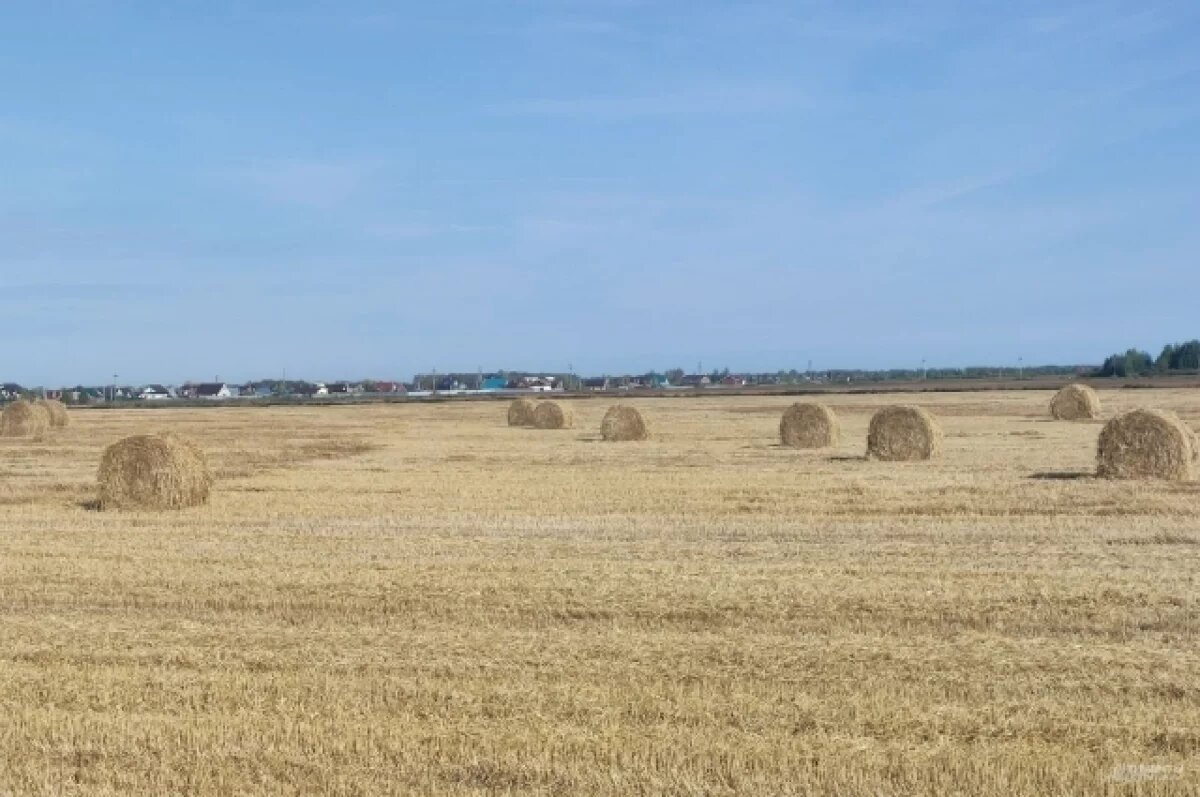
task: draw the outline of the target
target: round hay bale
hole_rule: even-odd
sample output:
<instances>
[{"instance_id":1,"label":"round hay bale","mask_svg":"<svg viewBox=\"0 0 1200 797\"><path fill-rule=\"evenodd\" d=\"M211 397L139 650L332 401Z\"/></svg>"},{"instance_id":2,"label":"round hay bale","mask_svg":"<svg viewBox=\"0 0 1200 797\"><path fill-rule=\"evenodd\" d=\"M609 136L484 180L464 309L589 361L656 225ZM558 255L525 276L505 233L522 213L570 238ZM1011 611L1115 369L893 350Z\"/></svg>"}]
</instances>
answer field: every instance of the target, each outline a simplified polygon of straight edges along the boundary
<instances>
[{"instance_id":1,"label":"round hay bale","mask_svg":"<svg viewBox=\"0 0 1200 797\"><path fill-rule=\"evenodd\" d=\"M538 429L564 429L571 428L573 424L573 416L570 410L553 401L544 401L537 404L533 414L533 426Z\"/></svg>"},{"instance_id":2,"label":"round hay bale","mask_svg":"<svg viewBox=\"0 0 1200 797\"><path fill-rule=\"evenodd\" d=\"M104 509L176 509L204 504L208 500L213 478L203 451L189 440L170 434L129 436L111 445L103 453L98 473L100 507Z\"/></svg>"},{"instance_id":3,"label":"round hay bale","mask_svg":"<svg viewBox=\"0 0 1200 797\"><path fill-rule=\"evenodd\" d=\"M39 402L47 411L50 419L50 426L53 428L63 428L69 425L69 415L66 405L61 401L54 399L46 399Z\"/></svg>"},{"instance_id":4,"label":"round hay bale","mask_svg":"<svg viewBox=\"0 0 1200 797\"><path fill-rule=\"evenodd\" d=\"M21 399L7 405L0 416L0 436L9 437L40 437L45 434L51 424L51 416L46 407L41 404Z\"/></svg>"},{"instance_id":5,"label":"round hay bale","mask_svg":"<svg viewBox=\"0 0 1200 797\"><path fill-rule=\"evenodd\" d=\"M836 445L840 439L840 425L837 417L829 407L819 403L802 402L794 404L785 410L780 421L779 432L782 445L797 448L821 448Z\"/></svg>"},{"instance_id":6,"label":"round hay bale","mask_svg":"<svg viewBox=\"0 0 1200 797\"><path fill-rule=\"evenodd\" d=\"M920 407L899 405L882 408L872 417L869 427L867 447L868 457L884 461L913 461L930 459L940 453L943 434L937 420L928 412Z\"/></svg>"},{"instance_id":7,"label":"round hay bale","mask_svg":"<svg viewBox=\"0 0 1200 797\"><path fill-rule=\"evenodd\" d=\"M1101 407L1099 397L1095 390L1084 384L1072 384L1066 386L1057 392L1050 403L1050 410L1052 417L1058 420L1088 420L1098 418L1101 411Z\"/></svg>"},{"instance_id":8,"label":"round hay bale","mask_svg":"<svg viewBox=\"0 0 1200 797\"><path fill-rule=\"evenodd\" d=\"M1174 481L1186 481L1194 478L1198 451L1194 434L1173 412L1148 409L1136 409L1121 414L1105 424L1099 437L1097 476L1114 479L1162 479Z\"/></svg>"},{"instance_id":9,"label":"round hay bale","mask_svg":"<svg viewBox=\"0 0 1200 797\"><path fill-rule=\"evenodd\" d=\"M509 405L507 417L508 426L526 427L533 425L533 416L536 405L533 401L527 398L518 398Z\"/></svg>"},{"instance_id":10,"label":"round hay bale","mask_svg":"<svg viewBox=\"0 0 1200 797\"><path fill-rule=\"evenodd\" d=\"M601 437L607 441L641 441L648 439L648 432L642 415L637 409L631 406L618 404L612 406L606 411L601 424Z\"/></svg>"}]
</instances>

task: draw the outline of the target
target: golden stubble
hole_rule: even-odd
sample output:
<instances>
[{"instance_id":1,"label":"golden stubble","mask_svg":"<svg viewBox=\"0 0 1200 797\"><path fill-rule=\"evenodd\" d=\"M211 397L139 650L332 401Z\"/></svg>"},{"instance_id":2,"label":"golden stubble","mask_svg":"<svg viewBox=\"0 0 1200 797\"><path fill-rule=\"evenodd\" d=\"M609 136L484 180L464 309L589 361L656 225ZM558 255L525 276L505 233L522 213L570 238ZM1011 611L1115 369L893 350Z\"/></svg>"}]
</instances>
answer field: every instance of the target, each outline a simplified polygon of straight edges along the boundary
<instances>
[{"instance_id":1,"label":"golden stubble","mask_svg":"<svg viewBox=\"0 0 1200 797\"><path fill-rule=\"evenodd\" d=\"M1099 422L1063 423L1046 418L1047 392L829 397L843 430L836 448L812 451L783 448L777 431L789 398L634 399L653 437L617 446L599 441L606 399L573 401L575 428L550 433L507 426L505 402L325 408L72 411L72 425L43 441L0 439L0 794L300 793L423 794L981 794L1183 793L1196 789L1200 734L1197 560L1200 556L1200 485L1093 479ZM218 478L207 507L156 513L94 512L96 463L104 446L125 435L160 431L182 433L201 443ZM866 426L874 410L893 402L927 406L946 431L941 457L926 463L865 461ZM1189 391L1105 391L1105 417L1143 403L1175 411L1195 429L1200 407Z\"/></svg>"}]
</instances>

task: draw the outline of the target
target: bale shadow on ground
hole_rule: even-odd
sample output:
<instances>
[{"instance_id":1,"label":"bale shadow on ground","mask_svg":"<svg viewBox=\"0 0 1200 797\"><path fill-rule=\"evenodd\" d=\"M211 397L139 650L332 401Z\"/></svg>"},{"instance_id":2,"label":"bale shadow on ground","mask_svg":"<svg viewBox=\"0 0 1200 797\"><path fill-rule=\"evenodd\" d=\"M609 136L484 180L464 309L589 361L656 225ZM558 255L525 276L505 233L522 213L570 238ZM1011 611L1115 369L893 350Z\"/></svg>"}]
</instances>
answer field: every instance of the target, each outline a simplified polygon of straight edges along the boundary
<instances>
[{"instance_id":1,"label":"bale shadow on ground","mask_svg":"<svg viewBox=\"0 0 1200 797\"><path fill-rule=\"evenodd\" d=\"M828 458L830 462L864 462L868 461L868 457L865 455L834 455Z\"/></svg>"},{"instance_id":2,"label":"bale shadow on ground","mask_svg":"<svg viewBox=\"0 0 1200 797\"><path fill-rule=\"evenodd\" d=\"M1087 471L1043 471L1031 474L1029 478L1037 480L1082 480L1095 478L1094 473Z\"/></svg>"}]
</instances>

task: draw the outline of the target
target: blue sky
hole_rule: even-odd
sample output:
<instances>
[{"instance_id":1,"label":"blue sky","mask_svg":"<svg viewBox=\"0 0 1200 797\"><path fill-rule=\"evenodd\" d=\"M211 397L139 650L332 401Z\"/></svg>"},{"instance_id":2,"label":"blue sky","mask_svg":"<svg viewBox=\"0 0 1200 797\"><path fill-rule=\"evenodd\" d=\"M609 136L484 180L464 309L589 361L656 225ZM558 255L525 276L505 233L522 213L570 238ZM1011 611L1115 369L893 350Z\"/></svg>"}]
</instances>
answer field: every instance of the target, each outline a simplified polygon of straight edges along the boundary
<instances>
[{"instance_id":1,"label":"blue sky","mask_svg":"<svg viewBox=\"0 0 1200 797\"><path fill-rule=\"evenodd\" d=\"M8 0L0 15L0 378L30 383L252 378L282 373L307 378L407 377L418 370L517 368L609 372L669 368L872 367L1098 361L1114 350L1200 336L1200 5L1193 2L982 2L846 3L593 0L394 2Z\"/></svg>"}]
</instances>

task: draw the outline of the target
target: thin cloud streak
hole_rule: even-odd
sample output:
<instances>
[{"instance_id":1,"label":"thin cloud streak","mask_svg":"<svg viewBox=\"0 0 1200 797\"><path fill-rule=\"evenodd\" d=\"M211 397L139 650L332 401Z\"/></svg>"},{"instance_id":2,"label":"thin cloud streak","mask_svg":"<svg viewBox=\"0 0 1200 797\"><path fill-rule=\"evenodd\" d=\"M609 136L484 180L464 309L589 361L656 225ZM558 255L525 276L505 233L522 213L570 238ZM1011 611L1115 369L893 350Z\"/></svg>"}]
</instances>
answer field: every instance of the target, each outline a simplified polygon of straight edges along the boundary
<instances>
[{"instance_id":1,"label":"thin cloud streak","mask_svg":"<svg viewBox=\"0 0 1200 797\"><path fill-rule=\"evenodd\" d=\"M346 203L365 188L373 177L382 170L381 164L360 162L294 158L266 160L221 172L225 179L258 199L272 203L292 205L313 209L330 209Z\"/></svg>"},{"instance_id":2,"label":"thin cloud streak","mask_svg":"<svg viewBox=\"0 0 1200 797\"><path fill-rule=\"evenodd\" d=\"M715 83L645 94L520 99L491 105L486 110L501 115L561 117L610 121L669 116L767 114L793 109L800 105L803 98L795 89L781 85L758 83Z\"/></svg>"}]
</instances>

